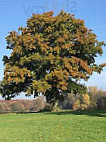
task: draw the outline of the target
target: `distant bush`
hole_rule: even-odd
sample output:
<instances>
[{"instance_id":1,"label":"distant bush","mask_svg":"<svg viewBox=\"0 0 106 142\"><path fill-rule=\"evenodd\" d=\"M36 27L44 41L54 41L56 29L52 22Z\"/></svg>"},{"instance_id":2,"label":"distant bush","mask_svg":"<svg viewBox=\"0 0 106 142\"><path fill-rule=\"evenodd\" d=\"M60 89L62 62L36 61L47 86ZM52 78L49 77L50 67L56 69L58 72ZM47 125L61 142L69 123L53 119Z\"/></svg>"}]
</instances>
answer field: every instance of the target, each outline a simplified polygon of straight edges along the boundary
<instances>
[{"instance_id":1,"label":"distant bush","mask_svg":"<svg viewBox=\"0 0 106 142\"><path fill-rule=\"evenodd\" d=\"M33 105L33 100L23 100L22 103L24 107L24 112L30 112L30 109Z\"/></svg>"},{"instance_id":2,"label":"distant bush","mask_svg":"<svg viewBox=\"0 0 106 142\"><path fill-rule=\"evenodd\" d=\"M58 105L58 103L57 101L53 107L52 111L57 112L61 111L62 110L61 106Z\"/></svg>"},{"instance_id":3,"label":"distant bush","mask_svg":"<svg viewBox=\"0 0 106 142\"><path fill-rule=\"evenodd\" d=\"M92 92L88 92L89 98L90 96L90 101L89 108L90 110L94 110L97 109L97 99L95 93L93 94Z\"/></svg>"},{"instance_id":4,"label":"distant bush","mask_svg":"<svg viewBox=\"0 0 106 142\"><path fill-rule=\"evenodd\" d=\"M9 107L7 103L3 103L4 113L8 113L11 112L11 108Z\"/></svg>"},{"instance_id":5,"label":"distant bush","mask_svg":"<svg viewBox=\"0 0 106 142\"><path fill-rule=\"evenodd\" d=\"M90 98L88 94L84 94L83 96L82 94L81 102L80 109L83 110L89 109L90 102Z\"/></svg>"},{"instance_id":6,"label":"distant bush","mask_svg":"<svg viewBox=\"0 0 106 142\"><path fill-rule=\"evenodd\" d=\"M97 104L95 100L91 100L89 106L89 110L93 110L97 109Z\"/></svg>"},{"instance_id":7,"label":"distant bush","mask_svg":"<svg viewBox=\"0 0 106 142\"><path fill-rule=\"evenodd\" d=\"M0 113L3 113L4 111L3 104L0 104Z\"/></svg>"},{"instance_id":8,"label":"distant bush","mask_svg":"<svg viewBox=\"0 0 106 142\"><path fill-rule=\"evenodd\" d=\"M88 107L90 103L90 98L88 94L84 94L82 97L83 101L83 104L86 104L87 106Z\"/></svg>"},{"instance_id":9,"label":"distant bush","mask_svg":"<svg viewBox=\"0 0 106 142\"><path fill-rule=\"evenodd\" d=\"M106 95L99 95L97 99L97 108L100 110L106 110Z\"/></svg>"},{"instance_id":10,"label":"distant bush","mask_svg":"<svg viewBox=\"0 0 106 142\"><path fill-rule=\"evenodd\" d=\"M77 99L77 97L73 94L68 94L68 95L60 105L62 106L62 109L72 109L73 108L73 104Z\"/></svg>"},{"instance_id":11,"label":"distant bush","mask_svg":"<svg viewBox=\"0 0 106 142\"><path fill-rule=\"evenodd\" d=\"M46 102L45 101L43 97L41 96L33 100L10 100L8 101L0 100L0 113L17 112L37 112L43 110L44 110Z\"/></svg>"},{"instance_id":12,"label":"distant bush","mask_svg":"<svg viewBox=\"0 0 106 142\"><path fill-rule=\"evenodd\" d=\"M44 99L41 97L39 97L35 99L34 98L33 103L30 109L31 112L36 112L40 111L44 109L45 105Z\"/></svg>"},{"instance_id":13,"label":"distant bush","mask_svg":"<svg viewBox=\"0 0 106 142\"><path fill-rule=\"evenodd\" d=\"M11 112L11 110L9 106L5 103L3 102L2 104L0 101L0 113L6 113Z\"/></svg>"},{"instance_id":14,"label":"distant bush","mask_svg":"<svg viewBox=\"0 0 106 142\"><path fill-rule=\"evenodd\" d=\"M93 109L106 110L106 91L101 90L103 89L98 89L98 88L94 86L90 86L89 88L88 86L88 93L90 97L91 103L90 101L89 109Z\"/></svg>"},{"instance_id":15,"label":"distant bush","mask_svg":"<svg viewBox=\"0 0 106 142\"><path fill-rule=\"evenodd\" d=\"M21 105L20 105L17 103L13 103L11 106L11 111L14 112L24 112L24 110Z\"/></svg>"},{"instance_id":16,"label":"distant bush","mask_svg":"<svg viewBox=\"0 0 106 142\"><path fill-rule=\"evenodd\" d=\"M52 105L51 105L48 103L46 103L44 108L43 111L48 112L46 111L51 112L53 108Z\"/></svg>"},{"instance_id":17,"label":"distant bush","mask_svg":"<svg viewBox=\"0 0 106 142\"><path fill-rule=\"evenodd\" d=\"M77 110L80 109L80 102L81 101L77 100L73 103L73 110Z\"/></svg>"}]
</instances>

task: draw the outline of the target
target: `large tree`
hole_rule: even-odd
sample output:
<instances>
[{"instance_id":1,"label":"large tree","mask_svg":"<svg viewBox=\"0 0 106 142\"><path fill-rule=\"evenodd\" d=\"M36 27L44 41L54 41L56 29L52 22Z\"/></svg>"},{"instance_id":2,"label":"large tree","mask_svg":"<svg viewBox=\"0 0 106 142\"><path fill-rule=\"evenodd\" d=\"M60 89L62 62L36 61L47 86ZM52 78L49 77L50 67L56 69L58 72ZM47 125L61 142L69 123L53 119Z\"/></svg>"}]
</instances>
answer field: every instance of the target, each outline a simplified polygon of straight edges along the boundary
<instances>
[{"instance_id":1,"label":"large tree","mask_svg":"<svg viewBox=\"0 0 106 142\"><path fill-rule=\"evenodd\" d=\"M100 42L97 40L97 36L93 33L91 29L87 29L85 25L83 20L77 19L72 15L68 13L61 11L57 16L53 16L53 12L49 12L42 14L33 14L31 18L27 22L27 27L19 27L18 32L14 31L10 32L6 38L7 44L7 49L11 50L11 56L4 56L3 59L5 67L4 74L4 78L2 82L2 96L9 99L18 95L22 92L25 92L26 95L34 95L34 97L40 93L44 94L49 102L53 102L58 99L60 99L68 92L75 92L75 95L79 90L79 93L83 91L84 86L77 83L82 79L87 80L91 76L94 71L100 73L102 69L105 64L101 65L97 65L95 62L95 58L99 55L103 55L102 47L104 44L104 42Z\"/></svg>"}]
</instances>

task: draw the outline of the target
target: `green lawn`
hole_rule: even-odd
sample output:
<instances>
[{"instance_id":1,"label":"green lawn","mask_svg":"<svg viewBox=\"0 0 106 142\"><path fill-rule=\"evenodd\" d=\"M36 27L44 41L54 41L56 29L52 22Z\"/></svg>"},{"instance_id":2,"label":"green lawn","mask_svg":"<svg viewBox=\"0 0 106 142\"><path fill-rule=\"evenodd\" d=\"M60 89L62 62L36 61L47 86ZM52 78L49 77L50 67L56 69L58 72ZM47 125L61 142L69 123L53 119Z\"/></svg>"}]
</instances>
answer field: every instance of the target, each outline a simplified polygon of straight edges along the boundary
<instances>
[{"instance_id":1,"label":"green lawn","mask_svg":"<svg viewBox=\"0 0 106 142\"><path fill-rule=\"evenodd\" d=\"M76 112L75 113L69 112L65 112L61 113L43 113L15 114L0 114L0 142L106 142L106 112L90 112L81 114Z\"/></svg>"}]
</instances>

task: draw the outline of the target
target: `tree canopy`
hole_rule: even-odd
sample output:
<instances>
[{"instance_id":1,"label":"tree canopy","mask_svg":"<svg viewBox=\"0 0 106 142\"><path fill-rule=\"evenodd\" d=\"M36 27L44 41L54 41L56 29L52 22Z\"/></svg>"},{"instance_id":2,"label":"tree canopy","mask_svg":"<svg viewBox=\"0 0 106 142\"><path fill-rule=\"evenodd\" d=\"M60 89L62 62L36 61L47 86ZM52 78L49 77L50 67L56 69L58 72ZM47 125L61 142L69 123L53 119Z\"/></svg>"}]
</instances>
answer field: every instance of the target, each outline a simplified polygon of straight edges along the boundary
<instances>
[{"instance_id":1,"label":"tree canopy","mask_svg":"<svg viewBox=\"0 0 106 142\"><path fill-rule=\"evenodd\" d=\"M4 77L2 83L2 96L9 99L18 95L23 91L27 96L34 95L34 97L40 93L44 94L47 98L48 101L53 101L62 98L62 96L68 92L84 91L82 88L86 89L84 86L78 83L81 79L86 80L91 76L93 72L100 73L102 69L105 64L99 65L96 64L95 59L98 55L102 55L103 53L102 47L104 44L104 42L99 42L96 35L91 30L86 27L83 20L77 19L72 15L63 11L61 11L57 16L53 16L53 11L41 14L33 14L32 17L27 20L27 27L20 27L17 32L15 31L10 32L6 38L7 44L7 49L11 50L11 56L4 56L3 59L5 67L4 72Z\"/></svg>"}]
</instances>

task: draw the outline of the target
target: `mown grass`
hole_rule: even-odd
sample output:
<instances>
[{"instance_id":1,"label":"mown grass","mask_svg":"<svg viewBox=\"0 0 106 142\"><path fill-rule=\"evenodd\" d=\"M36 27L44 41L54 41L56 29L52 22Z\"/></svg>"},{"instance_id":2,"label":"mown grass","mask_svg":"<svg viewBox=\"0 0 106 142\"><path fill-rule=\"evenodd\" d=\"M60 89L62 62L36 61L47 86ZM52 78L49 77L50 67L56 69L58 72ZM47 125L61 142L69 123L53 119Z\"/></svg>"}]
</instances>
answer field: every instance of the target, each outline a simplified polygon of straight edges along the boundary
<instances>
[{"instance_id":1,"label":"mown grass","mask_svg":"<svg viewBox=\"0 0 106 142\"><path fill-rule=\"evenodd\" d=\"M0 114L0 142L106 142L106 112L93 111L91 112L72 112L66 111L68 112L50 113L43 113L15 114Z\"/></svg>"}]
</instances>

